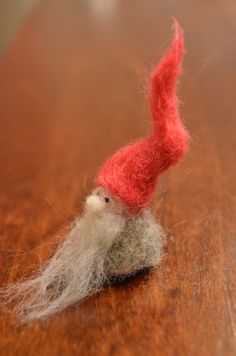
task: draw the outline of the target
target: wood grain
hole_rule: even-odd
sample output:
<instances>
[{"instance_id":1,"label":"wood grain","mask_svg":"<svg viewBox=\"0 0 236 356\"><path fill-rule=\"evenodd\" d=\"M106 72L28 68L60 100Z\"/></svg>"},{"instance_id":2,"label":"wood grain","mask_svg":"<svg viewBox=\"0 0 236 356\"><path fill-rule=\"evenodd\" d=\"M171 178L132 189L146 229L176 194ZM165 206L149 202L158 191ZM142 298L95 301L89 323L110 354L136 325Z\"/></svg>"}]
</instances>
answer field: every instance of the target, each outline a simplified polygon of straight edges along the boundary
<instances>
[{"instance_id":1,"label":"wood grain","mask_svg":"<svg viewBox=\"0 0 236 356\"><path fill-rule=\"evenodd\" d=\"M141 275L123 284L111 286L78 307L70 308L50 321L21 327L12 321L6 311L1 313L0 353L4 355L236 355L236 170L235 166L236 144L235 133L236 127L235 72L236 50L236 1L193 1L181 0L177 2L146 0L130 1L40 1L34 12L28 18L0 62L0 243L1 285L17 280L23 274L30 274L29 266L38 266L55 247L55 240L75 215L81 212L83 199L92 187L93 177L101 162L121 145L146 133L149 125L149 113L145 90L147 73L169 44L172 16L176 17L184 28L187 48L180 88L182 103L181 111L192 137L190 154L181 164L163 177L156 201L157 215L168 232L168 244L165 261L154 273Z\"/></svg>"}]
</instances>

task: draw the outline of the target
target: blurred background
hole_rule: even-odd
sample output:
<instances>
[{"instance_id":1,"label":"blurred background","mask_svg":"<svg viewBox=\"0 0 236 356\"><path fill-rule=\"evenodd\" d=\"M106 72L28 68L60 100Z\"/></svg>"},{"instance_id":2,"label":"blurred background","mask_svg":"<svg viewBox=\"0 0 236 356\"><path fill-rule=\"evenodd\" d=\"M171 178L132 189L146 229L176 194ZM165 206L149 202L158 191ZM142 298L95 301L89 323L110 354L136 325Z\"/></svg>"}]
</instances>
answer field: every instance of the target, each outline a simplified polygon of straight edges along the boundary
<instances>
[{"instance_id":1,"label":"blurred background","mask_svg":"<svg viewBox=\"0 0 236 356\"><path fill-rule=\"evenodd\" d=\"M33 8L37 1L38 0L22 0L18 1L12 0L2 0L0 3L0 54L2 54L19 29L22 23L27 15Z\"/></svg>"}]
</instances>

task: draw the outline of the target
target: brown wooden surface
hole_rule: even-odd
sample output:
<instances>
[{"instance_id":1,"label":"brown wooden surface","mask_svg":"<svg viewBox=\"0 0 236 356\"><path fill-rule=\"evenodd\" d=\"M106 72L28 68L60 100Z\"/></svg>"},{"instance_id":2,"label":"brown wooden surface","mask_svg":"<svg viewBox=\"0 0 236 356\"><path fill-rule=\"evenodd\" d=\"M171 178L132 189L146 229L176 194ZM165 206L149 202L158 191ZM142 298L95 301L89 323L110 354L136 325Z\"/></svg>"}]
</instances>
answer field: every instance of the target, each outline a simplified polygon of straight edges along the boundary
<instances>
[{"instance_id":1,"label":"brown wooden surface","mask_svg":"<svg viewBox=\"0 0 236 356\"><path fill-rule=\"evenodd\" d=\"M235 72L236 54L236 1L192 1L182 0L177 2L148 0L132 1L98 1L48 0L40 2L35 10L27 19L1 60L0 69L0 247L1 285L18 279L29 266L37 266L53 250L55 238L76 214L81 212L83 199L92 187L93 176L103 159L123 144L145 134L148 128L149 114L145 89L147 72L161 55L170 41L172 16L176 17L184 28L187 48L180 90L183 117L192 136L191 151L183 163L165 175L159 188L157 214L168 233L168 244L166 257L161 266L150 275L142 275L124 284L111 287L77 307L68 309L59 316L47 322L21 327L13 323L6 312L1 312L0 350L2 355L236 355L236 135L236 76Z\"/></svg>"}]
</instances>

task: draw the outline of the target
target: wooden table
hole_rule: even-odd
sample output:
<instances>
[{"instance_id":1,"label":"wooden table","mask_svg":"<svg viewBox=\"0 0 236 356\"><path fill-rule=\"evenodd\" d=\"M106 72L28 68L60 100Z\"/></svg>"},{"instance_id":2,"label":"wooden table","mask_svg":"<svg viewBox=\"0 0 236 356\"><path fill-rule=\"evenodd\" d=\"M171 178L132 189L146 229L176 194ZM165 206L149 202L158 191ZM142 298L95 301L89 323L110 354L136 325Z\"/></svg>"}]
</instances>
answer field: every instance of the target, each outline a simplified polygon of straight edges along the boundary
<instances>
[{"instance_id":1,"label":"wooden table","mask_svg":"<svg viewBox=\"0 0 236 356\"><path fill-rule=\"evenodd\" d=\"M181 112L192 137L190 153L180 166L167 173L162 179L156 201L156 213L168 234L168 246L163 264L152 273L141 275L125 283L108 288L77 307L70 308L50 321L22 327L13 322L6 311L1 312L0 346L2 355L236 355L236 135L236 76L235 72L236 52L236 6L234 0L198 1L183 0L176 2L148 0L132 1L105 0L81 1L45 0L38 3L1 59L0 72L0 243L1 285L17 280L29 266L38 266L53 251L55 238L69 223L75 214L81 213L83 199L93 186L93 177L100 164L116 149L128 141L142 136L148 131L150 114L146 98L147 74L170 42L172 17L176 17L185 29L186 49L184 72L179 90L182 103Z\"/></svg>"}]
</instances>

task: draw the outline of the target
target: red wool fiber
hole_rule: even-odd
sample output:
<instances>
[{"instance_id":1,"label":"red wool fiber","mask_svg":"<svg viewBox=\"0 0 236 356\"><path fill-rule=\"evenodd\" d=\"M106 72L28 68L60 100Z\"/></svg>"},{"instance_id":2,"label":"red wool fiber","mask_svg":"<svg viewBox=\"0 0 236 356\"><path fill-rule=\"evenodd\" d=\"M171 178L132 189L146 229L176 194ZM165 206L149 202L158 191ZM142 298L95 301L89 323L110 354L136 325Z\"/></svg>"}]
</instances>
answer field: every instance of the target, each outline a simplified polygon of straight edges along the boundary
<instances>
[{"instance_id":1,"label":"red wool fiber","mask_svg":"<svg viewBox=\"0 0 236 356\"><path fill-rule=\"evenodd\" d=\"M117 151L112 157L107 160L98 173L96 180L96 184L104 188L113 195L117 197L127 206L130 213L135 214L148 205L157 184L158 176L172 166L176 165L180 159L187 150L189 136L180 118L178 110L178 99L176 95L177 78L181 73L181 66L184 49L183 31L175 20L175 36L169 49L151 74L150 103L153 121L153 131L148 137L126 146Z\"/></svg>"}]
</instances>

